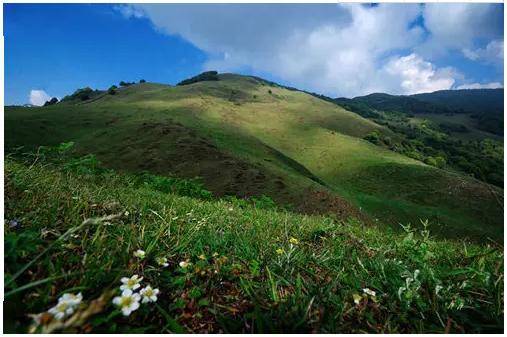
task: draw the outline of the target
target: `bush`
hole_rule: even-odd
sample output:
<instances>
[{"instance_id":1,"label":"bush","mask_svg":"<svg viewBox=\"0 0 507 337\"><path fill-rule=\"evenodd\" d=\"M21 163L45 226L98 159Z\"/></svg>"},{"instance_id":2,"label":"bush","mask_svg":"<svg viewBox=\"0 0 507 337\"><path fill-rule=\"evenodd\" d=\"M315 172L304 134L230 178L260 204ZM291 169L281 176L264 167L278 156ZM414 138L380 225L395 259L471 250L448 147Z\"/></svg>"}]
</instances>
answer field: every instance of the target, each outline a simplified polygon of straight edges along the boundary
<instances>
[{"instance_id":1,"label":"bush","mask_svg":"<svg viewBox=\"0 0 507 337\"><path fill-rule=\"evenodd\" d=\"M117 94L116 93L117 86L116 85L112 85L108 90L108 94L113 95Z\"/></svg>"},{"instance_id":2,"label":"bush","mask_svg":"<svg viewBox=\"0 0 507 337\"><path fill-rule=\"evenodd\" d=\"M58 103L58 99L55 97L52 98L48 101L45 102L44 106L54 105L54 104Z\"/></svg>"},{"instance_id":3,"label":"bush","mask_svg":"<svg viewBox=\"0 0 507 337\"><path fill-rule=\"evenodd\" d=\"M217 81L219 80L217 71L208 71L200 74L196 76L182 81L177 84L177 85L181 86L182 85L186 85L198 82L205 81Z\"/></svg>"},{"instance_id":4,"label":"bush","mask_svg":"<svg viewBox=\"0 0 507 337\"><path fill-rule=\"evenodd\" d=\"M142 79L138 82L141 83L145 83L147 82L143 79Z\"/></svg>"}]
</instances>

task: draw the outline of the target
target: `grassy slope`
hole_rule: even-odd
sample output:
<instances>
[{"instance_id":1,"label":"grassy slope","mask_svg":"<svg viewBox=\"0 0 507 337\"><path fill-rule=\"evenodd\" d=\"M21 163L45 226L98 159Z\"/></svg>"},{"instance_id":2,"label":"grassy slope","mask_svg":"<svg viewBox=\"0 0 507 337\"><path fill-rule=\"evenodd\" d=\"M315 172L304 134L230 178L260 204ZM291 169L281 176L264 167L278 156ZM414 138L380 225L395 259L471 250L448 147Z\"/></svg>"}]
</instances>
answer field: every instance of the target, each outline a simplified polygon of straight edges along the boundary
<instances>
[{"instance_id":1,"label":"grassy slope","mask_svg":"<svg viewBox=\"0 0 507 337\"><path fill-rule=\"evenodd\" d=\"M62 104L42 109L6 109L6 146L52 144L73 139L82 151L94 153L106 164L114 168L134 170L148 169L161 174L174 173L185 176L202 175L209 188L220 194L241 191L240 195L265 193L280 202L301 205L301 200L318 198L311 190L317 189L330 191L343 197L375 218L387 223L418 223L420 218L430 218L434 231L449 236L492 237L501 241L503 233L502 211L495 201L491 188L474 180L445 172L370 144L360 138L380 126L332 104L303 93L264 85L251 78L234 75L222 75L222 81L204 82L178 87L144 84L121 89L116 96L106 96L94 102L77 105ZM339 213L358 214L340 199ZM202 137L202 142L194 142L196 136ZM319 201L310 201L310 209ZM475 198L470 203L470 192Z\"/></svg>"},{"instance_id":2,"label":"grassy slope","mask_svg":"<svg viewBox=\"0 0 507 337\"><path fill-rule=\"evenodd\" d=\"M69 325L67 332L243 332L500 332L503 328L503 256L501 248L428 238L415 232L397 234L353 222L338 222L327 217L307 216L267 210L221 201L208 202L154 191L147 187L135 188L130 176L111 173L78 175L44 163L26 165L6 159L5 218L17 220L22 226L17 229L5 228L5 260L6 286L4 327L7 332L25 332L30 322L26 314L47 311L64 292L83 292L84 303L78 315L94 308L95 315ZM149 284L161 290L157 304L144 304L128 318L123 318L111 303L111 290L118 292L121 277L138 274L144 277L143 284ZM83 219L122 214L110 222L98 221L87 226L81 226ZM353 294L361 294L364 287L376 291L375 297L362 298L359 304L354 303ZM11 284L11 276L29 261L36 262ZM168 257L169 268L157 267L153 259L158 256ZM146 260L139 261L131 255L139 247L147 252ZM184 259L194 264L186 269L177 266ZM35 261L35 256L53 243L52 248ZM67 230L79 226L79 229L66 236ZM299 241L291 246L291 236Z\"/></svg>"}]
</instances>

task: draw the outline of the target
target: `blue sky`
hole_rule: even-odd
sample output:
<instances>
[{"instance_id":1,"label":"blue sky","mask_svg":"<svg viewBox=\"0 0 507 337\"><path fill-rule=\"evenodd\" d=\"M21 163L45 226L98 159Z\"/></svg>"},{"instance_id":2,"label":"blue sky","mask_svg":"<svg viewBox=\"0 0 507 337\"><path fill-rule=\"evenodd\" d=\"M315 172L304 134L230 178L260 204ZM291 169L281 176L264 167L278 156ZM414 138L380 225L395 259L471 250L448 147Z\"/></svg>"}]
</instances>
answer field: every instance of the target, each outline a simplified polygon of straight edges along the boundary
<instances>
[{"instance_id":1,"label":"blue sky","mask_svg":"<svg viewBox=\"0 0 507 337\"><path fill-rule=\"evenodd\" d=\"M257 75L286 84L332 96L355 96L379 91L400 94L404 94L447 89L503 86L503 4L407 5L403 4L371 6L351 5L112 5L95 4L65 5L4 4L5 67L5 104L39 103L50 96L63 97L78 88L87 86L104 89L122 80L137 81L142 78L149 81L172 84L208 69Z\"/></svg>"}]
</instances>

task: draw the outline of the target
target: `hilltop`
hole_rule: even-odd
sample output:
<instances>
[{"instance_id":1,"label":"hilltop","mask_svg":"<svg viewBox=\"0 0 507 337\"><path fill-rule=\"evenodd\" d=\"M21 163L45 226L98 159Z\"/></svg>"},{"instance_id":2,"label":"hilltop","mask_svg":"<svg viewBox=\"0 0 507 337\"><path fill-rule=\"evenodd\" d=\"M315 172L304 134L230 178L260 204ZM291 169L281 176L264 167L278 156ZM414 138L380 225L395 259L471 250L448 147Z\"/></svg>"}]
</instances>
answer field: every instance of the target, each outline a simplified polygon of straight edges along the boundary
<instances>
[{"instance_id":1,"label":"hilltop","mask_svg":"<svg viewBox=\"0 0 507 337\"><path fill-rule=\"evenodd\" d=\"M418 225L421 219L428 219L433 233L450 238L468 238L476 240L503 239L503 211L499 202L503 197L503 190L458 172L443 169L370 142L367 138L373 134L401 141L400 134L386 126L347 110L334 103L303 92L286 88L257 78L232 74L219 74L216 80L173 86L151 83L133 84L118 88L113 95L107 91L93 91L86 98L71 96L57 104L41 108L5 108L6 152L21 146L28 150L34 150L41 145L55 145L67 141L76 142L76 153L80 155L92 153L107 167L126 172L148 171L156 174L188 178L201 177L205 186L217 196L232 195L243 197L266 195L278 204L298 212L332 214L339 219L357 218L367 223L399 230L398 223Z\"/></svg>"}]
</instances>

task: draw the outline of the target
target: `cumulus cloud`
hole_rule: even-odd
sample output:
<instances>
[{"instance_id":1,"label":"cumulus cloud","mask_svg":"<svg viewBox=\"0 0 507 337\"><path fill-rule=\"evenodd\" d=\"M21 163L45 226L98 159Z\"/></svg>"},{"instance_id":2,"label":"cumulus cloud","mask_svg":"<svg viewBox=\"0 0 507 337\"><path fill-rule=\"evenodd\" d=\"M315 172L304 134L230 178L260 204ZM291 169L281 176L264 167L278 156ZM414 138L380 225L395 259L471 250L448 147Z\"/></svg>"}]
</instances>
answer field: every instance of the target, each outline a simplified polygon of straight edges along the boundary
<instances>
[{"instance_id":1,"label":"cumulus cloud","mask_svg":"<svg viewBox=\"0 0 507 337\"><path fill-rule=\"evenodd\" d=\"M503 88L503 86L501 83L497 82L492 82L488 83L476 83L464 84L457 87L456 89L492 89Z\"/></svg>"},{"instance_id":2,"label":"cumulus cloud","mask_svg":"<svg viewBox=\"0 0 507 337\"><path fill-rule=\"evenodd\" d=\"M31 90L29 96L29 100L30 104L37 106L42 106L47 101L51 99L51 97L43 90Z\"/></svg>"},{"instance_id":3,"label":"cumulus cloud","mask_svg":"<svg viewBox=\"0 0 507 337\"><path fill-rule=\"evenodd\" d=\"M394 76L400 80L402 90L404 94L410 94L428 92L449 89L453 86L457 72L451 68L444 68L438 69L431 63L424 60L416 54L409 54L411 55L391 59L384 68L388 75Z\"/></svg>"},{"instance_id":4,"label":"cumulus cloud","mask_svg":"<svg viewBox=\"0 0 507 337\"><path fill-rule=\"evenodd\" d=\"M266 5L262 4L221 4L205 5L201 4L169 5L151 4L119 6L118 10L127 18L143 17L150 20L154 27L162 33L180 36L208 54L208 60L204 68L222 71L240 71L245 68L257 73L268 73L297 87L333 96L355 96L379 91L408 94L426 91L452 88L459 73L448 67L439 68L435 64L429 51L440 45L461 50L468 48L470 54L475 53L479 59L498 51L498 44L489 47L476 46L472 43L476 37L490 37L496 35L496 24L487 21L493 13L497 16L492 6L475 7L472 3L457 7L452 4L442 8L452 21L450 25L433 5L405 4L384 4L374 6L358 4L325 4L321 5L291 4ZM420 23L424 15L425 28ZM420 49L421 45L427 46L426 50ZM474 10L479 11L476 17Z\"/></svg>"}]
</instances>

